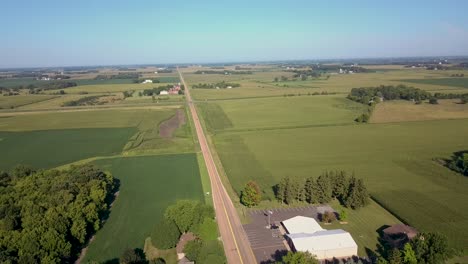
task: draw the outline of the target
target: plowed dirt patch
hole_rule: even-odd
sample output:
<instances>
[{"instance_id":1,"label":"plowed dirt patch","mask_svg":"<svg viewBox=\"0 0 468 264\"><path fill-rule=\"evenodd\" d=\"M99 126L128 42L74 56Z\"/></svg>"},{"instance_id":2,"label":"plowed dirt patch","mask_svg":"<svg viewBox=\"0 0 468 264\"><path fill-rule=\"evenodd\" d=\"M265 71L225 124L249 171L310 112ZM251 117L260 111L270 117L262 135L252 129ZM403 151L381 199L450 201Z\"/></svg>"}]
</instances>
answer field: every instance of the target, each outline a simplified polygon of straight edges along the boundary
<instances>
[{"instance_id":1,"label":"plowed dirt patch","mask_svg":"<svg viewBox=\"0 0 468 264\"><path fill-rule=\"evenodd\" d=\"M175 115L168 120L165 121L160 124L159 129L159 133L160 137L165 138L172 138L174 131L186 123L184 111L180 109L178 109Z\"/></svg>"}]
</instances>

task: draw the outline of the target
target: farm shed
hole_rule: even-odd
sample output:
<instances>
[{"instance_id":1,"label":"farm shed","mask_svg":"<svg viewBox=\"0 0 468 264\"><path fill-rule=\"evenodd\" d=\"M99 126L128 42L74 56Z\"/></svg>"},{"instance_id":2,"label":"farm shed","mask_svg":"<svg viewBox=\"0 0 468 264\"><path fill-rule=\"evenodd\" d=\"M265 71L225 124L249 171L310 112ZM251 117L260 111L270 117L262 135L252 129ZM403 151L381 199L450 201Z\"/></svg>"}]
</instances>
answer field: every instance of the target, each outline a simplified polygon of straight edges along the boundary
<instances>
[{"instance_id":1,"label":"farm shed","mask_svg":"<svg viewBox=\"0 0 468 264\"><path fill-rule=\"evenodd\" d=\"M299 216L297 216L282 222L283 225L288 232L287 237L288 242L293 250L298 251L308 251L319 259L321 260L326 259L351 257L357 254L358 247L350 233L340 229L330 230L326 230L321 228L314 218Z\"/></svg>"}]
</instances>

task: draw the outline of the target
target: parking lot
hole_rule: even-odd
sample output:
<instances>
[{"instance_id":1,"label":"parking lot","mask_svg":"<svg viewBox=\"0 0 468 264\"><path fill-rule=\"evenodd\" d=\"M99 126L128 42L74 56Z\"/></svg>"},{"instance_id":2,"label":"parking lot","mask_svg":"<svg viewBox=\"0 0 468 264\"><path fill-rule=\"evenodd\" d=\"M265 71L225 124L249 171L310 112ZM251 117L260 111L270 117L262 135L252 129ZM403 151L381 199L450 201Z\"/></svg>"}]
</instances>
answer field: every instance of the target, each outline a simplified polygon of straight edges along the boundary
<instances>
[{"instance_id":1,"label":"parking lot","mask_svg":"<svg viewBox=\"0 0 468 264\"><path fill-rule=\"evenodd\" d=\"M253 251L258 263L271 263L278 259L288 251L287 244L284 238L281 234L279 228L268 229L268 215L270 214L270 221L271 225L280 226L282 221L299 215L318 219L318 214L326 211L330 211L334 210L327 206L307 206L303 207L274 209L268 210L251 210L249 214L251 221L249 224L243 225L252 247ZM272 215L268 212L271 211Z\"/></svg>"}]
</instances>

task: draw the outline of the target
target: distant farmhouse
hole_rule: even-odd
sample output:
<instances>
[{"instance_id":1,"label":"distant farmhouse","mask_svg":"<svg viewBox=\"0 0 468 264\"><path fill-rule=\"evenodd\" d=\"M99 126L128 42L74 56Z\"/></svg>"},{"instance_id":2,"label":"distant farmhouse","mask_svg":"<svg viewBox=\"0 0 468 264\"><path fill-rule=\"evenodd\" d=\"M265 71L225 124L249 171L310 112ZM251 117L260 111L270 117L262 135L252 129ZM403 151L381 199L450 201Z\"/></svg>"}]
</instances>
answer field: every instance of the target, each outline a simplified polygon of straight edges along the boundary
<instances>
[{"instance_id":1,"label":"distant farmhouse","mask_svg":"<svg viewBox=\"0 0 468 264\"><path fill-rule=\"evenodd\" d=\"M153 81L149 79L147 79L142 82L144 84L149 83L153 83Z\"/></svg>"},{"instance_id":2,"label":"distant farmhouse","mask_svg":"<svg viewBox=\"0 0 468 264\"><path fill-rule=\"evenodd\" d=\"M314 218L299 216L294 217L284 221L282 223L288 234L286 236L288 242L292 250L305 252L307 251L316 256L319 260L323 260L337 258L346 258L354 256L357 256L358 247L349 232L347 232L341 229L329 230L322 229L321 227Z\"/></svg>"}]
</instances>

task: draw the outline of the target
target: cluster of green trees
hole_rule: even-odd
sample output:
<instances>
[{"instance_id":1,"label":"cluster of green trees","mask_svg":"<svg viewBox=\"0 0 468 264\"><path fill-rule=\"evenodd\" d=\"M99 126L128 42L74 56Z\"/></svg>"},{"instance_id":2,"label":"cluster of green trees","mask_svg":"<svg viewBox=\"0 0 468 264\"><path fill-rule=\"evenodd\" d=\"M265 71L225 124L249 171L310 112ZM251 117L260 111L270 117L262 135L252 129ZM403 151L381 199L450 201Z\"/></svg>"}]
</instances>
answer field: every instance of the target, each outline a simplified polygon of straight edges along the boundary
<instances>
[{"instance_id":1,"label":"cluster of green trees","mask_svg":"<svg viewBox=\"0 0 468 264\"><path fill-rule=\"evenodd\" d=\"M453 256L454 251L449 247L447 238L444 236L437 233L420 233L419 235L404 245L403 249L391 248L385 254L377 259L377 264L416 264L420 263L433 264L445 263L449 258Z\"/></svg>"},{"instance_id":2,"label":"cluster of green trees","mask_svg":"<svg viewBox=\"0 0 468 264\"><path fill-rule=\"evenodd\" d=\"M100 103L99 98L103 97L103 95L95 95L93 96L88 96L80 98L76 100L73 100L65 102L62 105L63 107L80 106L90 105L103 104L103 102L101 102Z\"/></svg>"},{"instance_id":3,"label":"cluster of green trees","mask_svg":"<svg viewBox=\"0 0 468 264\"><path fill-rule=\"evenodd\" d=\"M211 206L202 204L198 201L190 200L178 200L175 204L168 207L164 213L164 217L155 227L151 236L152 243L159 249L167 249L175 247L182 233L191 232L197 234L201 225L205 219L214 219L214 211Z\"/></svg>"},{"instance_id":4,"label":"cluster of green trees","mask_svg":"<svg viewBox=\"0 0 468 264\"><path fill-rule=\"evenodd\" d=\"M253 72L251 71L240 71L238 70L234 71L230 71L224 70L226 71L207 70L198 70L193 73L195 74L218 74L227 75L244 74L253 74Z\"/></svg>"},{"instance_id":5,"label":"cluster of green trees","mask_svg":"<svg viewBox=\"0 0 468 264\"><path fill-rule=\"evenodd\" d=\"M316 78L318 78L322 76L323 75L319 72L312 70L293 70L294 74L293 77L297 78L301 78L301 80L307 80L307 77Z\"/></svg>"},{"instance_id":6,"label":"cluster of green trees","mask_svg":"<svg viewBox=\"0 0 468 264\"><path fill-rule=\"evenodd\" d=\"M8 172L0 172L0 263L56 263L71 262L76 258L87 239L101 227L102 219L109 213L109 206L114 198L114 194L118 185L117 181L110 175L90 165L72 166L67 170L44 170L36 171L26 166L19 166Z\"/></svg>"},{"instance_id":7,"label":"cluster of green trees","mask_svg":"<svg viewBox=\"0 0 468 264\"><path fill-rule=\"evenodd\" d=\"M349 176L345 171L328 171L323 173L316 179L309 177L304 181L296 178L284 177L274 188L275 195L278 201L290 204L298 201L312 203L329 203L334 197L343 205L349 208L356 209L363 207L369 203L369 195L363 180L356 178L353 174Z\"/></svg>"},{"instance_id":8,"label":"cluster of green trees","mask_svg":"<svg viewBox=\"0 0 468 264\"><path fill-rule=\"evenodd\" d=\"M142 94L145 96L148 96L159 95L161 91L166 90L168 90L172 88L174 86L171 84L170 84L163 86L155 87L151 89L145 89ZM181 88L182 90L182 87Z\"/></svg>"},{"instance_id":9,"label":"cluster of green trees","mask_svg":"<svg viewBox=\"0 0 468 264\"><path fill-rule=\"evenodd\" d=\"M30 84L26 86L20 86L16 88L21 89L28 89L30 94L34 94L38 93L42 91L49 90L63 89L77 86L77 82L67 81L53 81L51 82L44 82L43 84L39 85Z\"/></svg>"},{"instance_id":10,"label":"cluster of green trees","mask_svg":"<svg viewBox=\"0 0 468 264\"><path fill-rule=\"evenodd\" d=\"M137 79L141 76L139 75L141 74L129 72L131 73L119 73L115 75L97 75L95 78L95 80L102 80L119 79Z\"/></svg>"},{"instance_id":11,"label":"cluster of green trees","mask_svg":"<svg viewBox=\"0 0 468 264\"><path fill-rule=\"evenodd\" d=\"M151 235L151 242L159 249L165 249L174 248L177 244L182 233L190 232L194 233L197 237L194 241L189 242L185 247L185 252L190 260L202 263L209 259L219 260L210 262L211 263L225 263L223 250L216 239L212 240L202 240L207 236L205 233L208 225L215 225L214 218L214 210L212 206L202 204L198 201L188 200L178 200L175 204L168 207L164 213L164 217L155 227ZM212 232L217 232L216 228L212 228Z\"/></svg>"},{"instance_id":12,"label":"cluster of green trees","mask_svg":"<svg viewBox=\"0 0 468 264\"><path fill-rule=\"evenodd\" d=\"M399 99L406 100L412 100L419 101L428 99L432 97L430 93L420 89L403 85L393 86L388 86L382 85L377 87L357 88L353 88L347 98L354 101L364 104L369 104L376 98L382 98L385 100L395 100Z\"/></svg>"},{"instance_id":13,"label":"cluster of green trees","mask_svg":"<svg viewBox=\"0 0 468 264\"><path fill-rule=\"evenodd\" d=\"M253 68L249 67L235 66L235 70L237 71L242 70L253 70L251 69Z\"/></svg>"},{"instance_id":14,"label":"cluster of green trees","mask_svg":"<svg viewBox=\"0 0 468 264\"><path fill-rule=\"evenodd\" d=\"M464 77L464 74L462 73L460 74L452 74L451 77Z\"/></svg>"},{"instance_id":15,"label":"cluster of green trees","mask_svg":"<svg viewBox=\"0 0 468 264\"><path fill-rule=\"evenodd\" d=\"M170 69L161 69L157 71L159 72L157 73L171 73L174 71Z\"/></svg>"},{"instance_id":16,"label":"cluster of green trees","mask_svg":"<svg viewBox=\"0 0 468 264\"><path fill-rule=\"evenodd\" d=\"M457 152L453 155L451 160L447 163L448 168L449 168L463 175L468 176L468 151L460 151L462 152Z\"/></svg>"},{"instance_id":17,"label":"cluster of green trees","mask_svg":"<svg viewBox=\"0 0 468 264\"><path fill-rule=\"evenodd\" d=\"M134 90L129 90L131 91L124 91L123 94L124 98L132 97L132 96L134 92Z\"/></svg>"},{"instance_id":18,"label":"cluster of green trees","mask_svg":"<svg viewBox=\"0 0 468 264\"><path fill-rule=\"evenodd\" d=\"M434 93L434 98L439 99L460 99L460 103L462 104L466 104L468 101L468 93L461 94L447 93Z\"/></svg>"},{"instance_id":19,"label":"cluster of green trees","mask_svg":"<svg viewBox=\"0 0 468 264\"><path fill-rule=\"evenodd\" d=\"M231 83L223 81L222 82L214 83L201 83L193 85L192 88L197 89L214 89L216 88L225 89L228 87L236 88L241 86L240 84L236 83Z\"/></svg>"}]
</instances>

